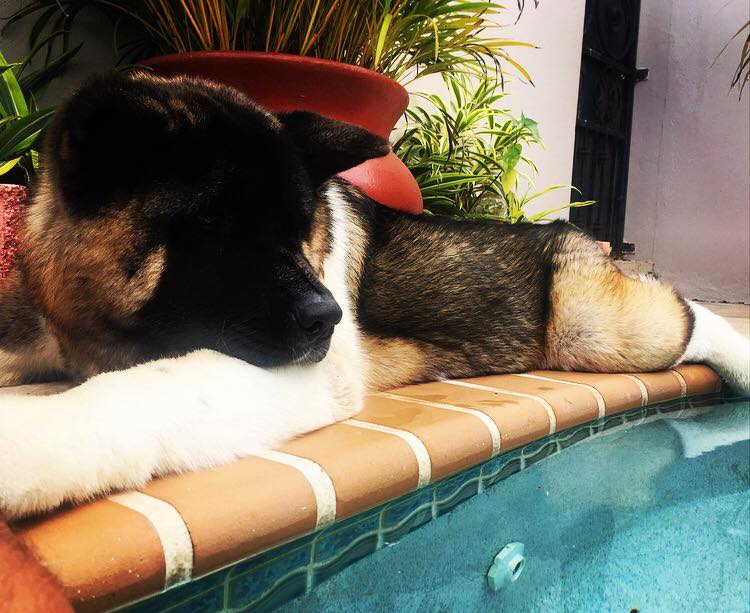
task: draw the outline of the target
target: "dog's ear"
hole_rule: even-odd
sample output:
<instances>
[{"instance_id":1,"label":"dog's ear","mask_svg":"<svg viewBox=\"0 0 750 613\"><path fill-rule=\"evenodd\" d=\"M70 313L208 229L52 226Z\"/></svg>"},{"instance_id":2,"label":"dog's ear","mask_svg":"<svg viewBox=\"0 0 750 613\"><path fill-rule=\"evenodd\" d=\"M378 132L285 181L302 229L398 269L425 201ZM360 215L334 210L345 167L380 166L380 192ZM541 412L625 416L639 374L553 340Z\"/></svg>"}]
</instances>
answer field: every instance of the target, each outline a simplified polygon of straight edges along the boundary
<instances>
[{"instance_id":1,"label":"dog's ear","mask_svg":"<svg viewBox=\"0 0 750 613\"><path fill-rule=\"evenodd\" d=\"M45 140L45 164L55 174L65 202L79 214L95 214L105 203L128 197L133 188L150 180L169 160L175 148L168 108L162 101L154 97L147 84L134 77L116 74L93 78L86 83L60 108Z\"/></svg>"},{"instance_id":2,"label":"dog's ear","mask_svg":"<svg viewBox=\"0 0 750 613\"><path fill-rule=\"evenodd\" d=\"M303 111L295 111L287 113L280 113L276 115L281 122L302 156L312 180L317 186L338 173L353 167L369 159L385 156L390 152L390 146L387 140L355 125L325 117L314 113Z\"/></svg>"}]
</instances>

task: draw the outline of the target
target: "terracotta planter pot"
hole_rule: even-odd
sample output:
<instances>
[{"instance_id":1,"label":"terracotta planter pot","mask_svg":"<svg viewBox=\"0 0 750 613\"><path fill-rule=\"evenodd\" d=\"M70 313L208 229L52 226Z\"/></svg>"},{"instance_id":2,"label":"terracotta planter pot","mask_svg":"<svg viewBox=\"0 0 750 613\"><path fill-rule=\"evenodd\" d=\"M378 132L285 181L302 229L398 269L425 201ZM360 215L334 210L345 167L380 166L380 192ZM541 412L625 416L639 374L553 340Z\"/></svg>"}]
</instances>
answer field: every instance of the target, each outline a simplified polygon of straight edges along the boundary
<instances>
[{"instance_id":1,"label":"terracotta planter pot","mask_svg":"<svg viewBox=\"0 0 750 613\"><path fill-rule=\"evenodd\" d=\"M0 184L0 286L12 267L14 262L18 247L17 236L20 210L27 198L27 189L23 186L8 184Z\"/></svg>"},{"instance_id":2,"label":"terracotta planter pot","mask_svg":"<svg viewBox=\"0 0 750 613\"><path fill-rule=\"evenodd\" d=\"M208 78L236 87L271 111L307 110L359 125L387 139L392 129L408 105L408 94L403 87L391 79L367 69L330 61L285 54L224 51L220 52L193 52L155 57L143 62L158 74L167 76L183 74ZM417 184L407 167L391 152L387 157L368 161L340 175L358 186L373 199L390 207L414 213L422 212L422 198Z\"/></svg>"}]
</instances>

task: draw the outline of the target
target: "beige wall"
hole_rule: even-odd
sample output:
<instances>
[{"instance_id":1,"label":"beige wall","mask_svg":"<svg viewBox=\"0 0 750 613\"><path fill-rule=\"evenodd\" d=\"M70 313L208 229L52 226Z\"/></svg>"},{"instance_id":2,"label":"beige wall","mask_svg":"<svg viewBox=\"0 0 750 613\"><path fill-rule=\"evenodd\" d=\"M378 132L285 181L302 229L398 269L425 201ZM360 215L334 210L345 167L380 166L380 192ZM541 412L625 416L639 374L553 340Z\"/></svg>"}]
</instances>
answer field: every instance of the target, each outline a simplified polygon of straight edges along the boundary
<instances>
[{"instance_id":1,"label":"beige wall","mask_svg":"<svg viewBox=\"0 0 750 613\"><path fill-rule=\"evenodd\" d=\"M750 303L750 89L739 103L736 91L728 91L729 80L738 60L740 44L738 40L716 61L717 55L732 35L750 18L750 4L745 0L714 1L642 0L638 63L650 69L649 80L636 86L625 233L625 241L636 243L636 258L655 262L657 271L690 298Z\"/></svg>"},{"instance_id":2,"label":"beige wall","mask_svg":"<svg viewBox=\"0 0 750 613\"><path fill-rule=\"evenodd\" d=\"M513 38L534 42L539 49L519 49L512 54L530 72L535 85L514 85L508 98L509 106L517 113L522 112L538 121L546 149L535 151L532 157L539 167L539 175L536 182L538 189L556 183L571 183L578 93L585 0L542 0L535 10L531 1L526 2L527 7L518 24L509 28ZM531 208L531 212L540 211L570 202L570 190L560 190L543 196ZM557 215L568 219L568 210Z\"/></svg>"},{"instance_id":3,"label":"beige wall","mask_svg":"<svg viewBox=\"0 0 750 613\"><path fill-rule=\"evenodd\" d=\"M507 87L510 95L501 101L501 107L510 109L517 114L523 113L538 121L546 149L537 148L528 150L528 154L537 164L540 171L535 185L539 188L556 183L569 183L572 175L573 152L585 0L543 0L535 10L532 2L528 0L525 12L517 24L513 24L515 2L503 2L509 9L505 18L508 26L490 34L535 43L539 49L512 48L512 56L531 74L534 85L510 77ZM560 190L541 197L528 208L531 214L570 202L569 190ZM408 88L411 92L426 91L439 93L444 91L441 79L438 75L429 75L410 84ZM568 211L563 211L556 216L568 219Z\"/></svg>"}]
</instances>

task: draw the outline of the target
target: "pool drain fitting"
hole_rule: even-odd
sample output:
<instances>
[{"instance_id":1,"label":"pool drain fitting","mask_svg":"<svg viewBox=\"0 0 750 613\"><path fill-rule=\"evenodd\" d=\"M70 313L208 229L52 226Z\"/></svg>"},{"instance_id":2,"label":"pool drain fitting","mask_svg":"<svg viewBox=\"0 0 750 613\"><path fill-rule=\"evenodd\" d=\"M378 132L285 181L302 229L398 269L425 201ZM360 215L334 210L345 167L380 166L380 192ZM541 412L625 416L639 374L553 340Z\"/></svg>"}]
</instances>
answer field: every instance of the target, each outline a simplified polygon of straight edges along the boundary
<instances>
[{"instance_id":1,"label":"pool drain fitting","mask_svg":"<svg viewBox=\"0 0 750 613\"><path fill-rule=\"evenodd\" d=\"M498 591L505 588L513 582L517 580L523 571L525 564L524 551L524 547L523 543L515 542L506 545L495 557L491 566L487 573L487 579L489 587L494 591Z\"/></svg>"}]
</instances>

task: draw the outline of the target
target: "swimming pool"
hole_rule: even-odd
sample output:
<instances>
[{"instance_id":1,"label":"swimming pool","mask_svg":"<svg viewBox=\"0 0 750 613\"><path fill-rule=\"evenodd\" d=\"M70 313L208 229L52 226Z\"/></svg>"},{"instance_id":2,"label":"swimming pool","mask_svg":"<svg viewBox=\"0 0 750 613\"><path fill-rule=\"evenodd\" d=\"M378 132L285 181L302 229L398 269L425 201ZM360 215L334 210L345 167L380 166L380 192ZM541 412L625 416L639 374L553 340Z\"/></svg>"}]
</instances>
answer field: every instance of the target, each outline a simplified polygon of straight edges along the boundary
<instances>
[{"instance_id":1,"label":"swimming pool","mask_svg":"<svg viewBox=\"0 0 750 613\"><path fill-rule=\"evenodd\" d=\"M750 400L736 400L707 407L650 416L600 433L495 484L443 516L342 570L307 594L282 606L281 611L384 611L389 610L460 611L500 610L515 611L585 610L642 611L750 611ZM524 543L525 565L517 580L496 593L487 588L486 574L495 555L509 542Z\"/></svg>"}]
</instances>

